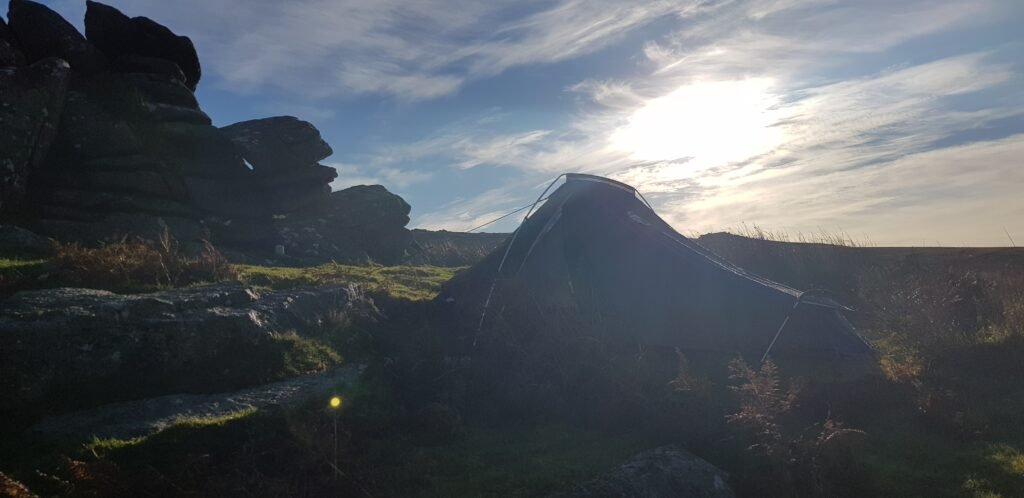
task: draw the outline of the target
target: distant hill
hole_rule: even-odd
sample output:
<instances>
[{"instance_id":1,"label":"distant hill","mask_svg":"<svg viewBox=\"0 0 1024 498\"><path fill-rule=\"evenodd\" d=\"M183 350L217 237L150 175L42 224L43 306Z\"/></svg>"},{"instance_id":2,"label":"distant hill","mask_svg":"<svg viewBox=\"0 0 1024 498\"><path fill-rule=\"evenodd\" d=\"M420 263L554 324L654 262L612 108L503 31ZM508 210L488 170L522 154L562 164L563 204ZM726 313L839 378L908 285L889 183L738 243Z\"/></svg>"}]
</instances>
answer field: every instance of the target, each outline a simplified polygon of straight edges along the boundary
<instances>
[{"instance_id":1,"label":"distant hill","mask_svg":"<svg viewBox=\"0 0 1024 498\"><path fill-rule=\"evenodd\" d=\"M452 232L444 230L436 231L413 229L412 234L412 242L407 259L408 264L443 266L467 266L475 264L505 240L511 234L505 233L478 233Z\"/></svg>"},{"instance_id":2,"label":"distant hill","mask_svg":"<svg viewBox=\"0 0 1024 498\"><path fill-rule=\"evenodd\" d=\"M713 233L700 236L697 242L719 256L749 271L800 289L826 289L848 297L869 273L896 271L899 275L917 275L945 273L960 276L968 273L1024 280L1024 248L1003 247L987 248L952 247L880 247L804 242L790 242L753 238L727 233Z\"/></svg>"}]
</instances>

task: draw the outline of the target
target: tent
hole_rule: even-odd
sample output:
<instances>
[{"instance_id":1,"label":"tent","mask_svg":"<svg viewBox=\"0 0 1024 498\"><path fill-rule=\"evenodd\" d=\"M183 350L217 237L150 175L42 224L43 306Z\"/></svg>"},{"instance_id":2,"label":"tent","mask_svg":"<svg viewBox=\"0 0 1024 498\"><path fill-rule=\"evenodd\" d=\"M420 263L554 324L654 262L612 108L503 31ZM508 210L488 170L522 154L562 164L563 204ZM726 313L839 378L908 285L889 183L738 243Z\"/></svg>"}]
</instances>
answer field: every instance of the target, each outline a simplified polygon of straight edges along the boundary
<instances>
[{"instance_id":1,"label":"tent","mask_svg":"<svg viewBox=\"0 0 1024 498\"><path fill-rule=\"evenodd\" d=\"M567 173L565 182L534 212L528 216L514 234L479 263L445 283L438 299L449 303L473 318L481 331L508 316L548 317L582 315L614 331L621 340L647 345L673 346L691 354L705 352L757 361L770 355L778 364L795 359L846 371L870 369L876 364L873 349L855 331L843 314L845 308L820 292L803 292L758 276L729 263L679 233L658 216L632 186L602 177Z\"/></svg>"}]
</instances>

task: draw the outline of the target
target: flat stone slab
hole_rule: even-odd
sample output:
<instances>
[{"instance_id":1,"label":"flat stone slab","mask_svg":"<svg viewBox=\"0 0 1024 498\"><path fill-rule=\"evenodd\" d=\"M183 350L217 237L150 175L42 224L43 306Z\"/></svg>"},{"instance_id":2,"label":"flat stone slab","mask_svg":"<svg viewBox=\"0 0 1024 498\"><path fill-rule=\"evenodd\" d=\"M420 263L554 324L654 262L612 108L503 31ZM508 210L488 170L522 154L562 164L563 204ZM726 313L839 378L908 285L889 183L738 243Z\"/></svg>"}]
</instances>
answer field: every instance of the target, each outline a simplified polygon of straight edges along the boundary
<instances>
[{"instance_id":1,"label":"flat stone slab","mask_svg":"<svg viewBox=\"0 0 1024 498\"><path fill-rule=\"evenodd\" d=\"M155 433L172 426L178 420L191 417L204 418L224 416L252 409L263 409L289 405L319 394L326 395L340 383L354 382L365 368L360 365L339 368L323 374L309 375L244 389L236 392L213 394L177 394L106 405L92 409L45 418L32 427L33 431L54 436L89 437L127 439Z\"/></svg>"}]
</instances>

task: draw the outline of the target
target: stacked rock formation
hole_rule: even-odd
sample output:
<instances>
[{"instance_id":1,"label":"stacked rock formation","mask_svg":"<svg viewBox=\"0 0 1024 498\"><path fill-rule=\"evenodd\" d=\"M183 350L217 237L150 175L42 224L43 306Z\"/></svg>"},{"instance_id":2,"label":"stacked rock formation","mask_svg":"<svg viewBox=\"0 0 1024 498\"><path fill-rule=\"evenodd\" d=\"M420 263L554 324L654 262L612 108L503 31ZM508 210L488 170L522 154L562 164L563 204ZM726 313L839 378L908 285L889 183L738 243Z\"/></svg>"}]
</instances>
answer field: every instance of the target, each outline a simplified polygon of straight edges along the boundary
<instances>
[{"instance_id":1,"label":"stacked rock formation","mask_svg":"<svg viewBox=\"0 0 1024 498\"><path fill-rule=\"evenodd\" d=\"M234 124L222 129L237 146L247 163L252 166L254 176L262 189L277 192L269 208L276 214L287 213L303 207L324 202L331 191L329 184L337 176L336 169L318 164L317 162L333 154L331 147L322 139L318 130L309 123L293 117L286 116L252 120Z\"/></svg>"},{"instance_id":2,"label":"stacked rock formation","mask_svg":"<svg viewBox=\"0 0 1024 498\"><path fill-rule=\"evenodd\" d=\"M270 255L276 245L295 244L289 255L310 259L348 261L371 259L383 262L396 261L405 249L390 244L408 244L408 205L382 188L377 192L395 212L365 219L365 223L390 222L388 227L317 226L314 237L298 241L285 239L296 228L291 220L329 220L336 217L339 204L347 209L358 196L346 191L331 193L330 182L337 176L334 169L317 163L333 152L312 124L287 116L248 121L218 129L201 109L193 93L201 79L201 67L192 41L145 17L129 17L112 7L88 0L84 36L49 7L27 0L10 0L8 22L0 25L0 216L56 238L91 244L124 236L153 237L167 230L186 245L208 239L239 254ZM386 233L388 241L365 239L366 233ZM322 239L344 242L322 244Z\"/></svg>"}]
</instances>

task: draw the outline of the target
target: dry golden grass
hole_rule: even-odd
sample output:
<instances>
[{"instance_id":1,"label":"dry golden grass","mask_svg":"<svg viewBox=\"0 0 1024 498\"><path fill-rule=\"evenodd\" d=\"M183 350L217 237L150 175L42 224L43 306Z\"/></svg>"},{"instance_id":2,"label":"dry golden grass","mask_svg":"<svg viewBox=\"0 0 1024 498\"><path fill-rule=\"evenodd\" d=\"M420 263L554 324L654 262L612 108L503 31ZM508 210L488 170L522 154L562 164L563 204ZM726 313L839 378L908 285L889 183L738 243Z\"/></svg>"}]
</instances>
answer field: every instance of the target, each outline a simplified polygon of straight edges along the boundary
<instances>
[{"instance_id":1,"label":"dry golden grass","mask_svg":"<svg viewBox=\"0 0 1024 498\"><path fill-rule=\"evenodd\" d=\"M86 287L117 291L140 291L170 287L179 287L202 282L213 282L237 278L236 273L217 249L206 241L197 255L186 255L170 234L165 233L157 240L127 239L93 248L88 248L73 244L59 244L53 263L54 272L64 285Z\"/></svg>"}]
</instances>

